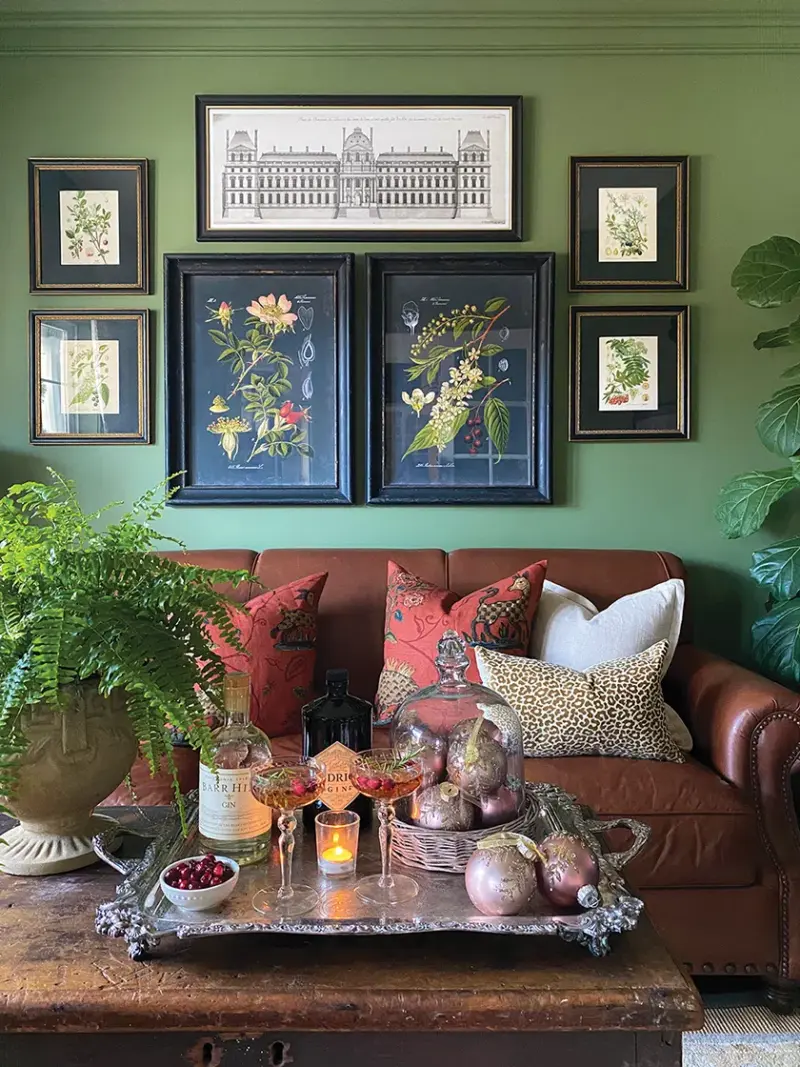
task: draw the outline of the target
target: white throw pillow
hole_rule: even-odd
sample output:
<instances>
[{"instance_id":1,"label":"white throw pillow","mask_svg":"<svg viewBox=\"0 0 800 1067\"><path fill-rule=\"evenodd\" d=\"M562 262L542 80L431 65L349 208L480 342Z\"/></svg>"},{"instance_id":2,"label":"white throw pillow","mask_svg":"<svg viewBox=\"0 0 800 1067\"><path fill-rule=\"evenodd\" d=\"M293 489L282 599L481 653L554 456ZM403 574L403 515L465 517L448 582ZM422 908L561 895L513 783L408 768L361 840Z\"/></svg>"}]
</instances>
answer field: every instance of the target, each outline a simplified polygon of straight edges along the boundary
<instances>
[{"instance_id":1,"label":"white throw pillow","mask_svg":"<svg viewBox=\"0 0 800 1067\"><path fill-rule=\"evenodd\" d=\"M546 579L533 623L530 652L532 658L584 672L599 664L638 655L660 641L667 641L670 647L662 668L665 675L676 649L682 622L685 594L683 580L673 578L657 585L620 598L601 613L588 599ZM667 714L671 737L683 751L690 751L693 745L691 734L679 715L667 705Z\"/></svg>"}]
</instances>

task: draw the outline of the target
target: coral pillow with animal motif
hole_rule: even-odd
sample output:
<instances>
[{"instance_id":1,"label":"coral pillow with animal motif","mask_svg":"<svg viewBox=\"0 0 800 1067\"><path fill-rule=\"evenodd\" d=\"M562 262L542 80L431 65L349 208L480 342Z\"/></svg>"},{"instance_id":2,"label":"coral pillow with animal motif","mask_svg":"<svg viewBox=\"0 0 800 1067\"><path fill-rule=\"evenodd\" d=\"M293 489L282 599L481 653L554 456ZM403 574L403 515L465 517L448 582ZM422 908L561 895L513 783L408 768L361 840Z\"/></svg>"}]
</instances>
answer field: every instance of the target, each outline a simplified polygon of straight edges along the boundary
<instances>
[{"instance_id":1,"label":"coral pillow with animal motif","mask_svg":"<svg viewBox=\"0 0 800 1067\"><path fill-rule=\"evenodd\" d=\"M534 615L541 594L547 566L546 561L537 562L508 577L459 599L455 593L437 586L405 571L391 560L388 566L388 580L384 638L384 663L376 697L376 720L379 725L388 723L397 707L409 694L438 680L438 672L435 663L438 642L445 630L454 629L466 642L470 665L466 675L469 680L481 683L472 648L479 646L514 655L526 655Z\"/></svg>"},{"instance_id":2,"label":"coral pillow with animal motif","mask_svg":"<svg viewBox=\"0 0 800 1067\"><path fill-rule=\"evenodd\" d=\"M251 678L251 720L271 737L300 732L300 708L311 698L316 655L317 615L319 601L328 573L318 573L261 594L247 603L244 611L232 606L229 610L247 655L232 648L214 626L208 625L210 638L229 672L249 671Z\"/></svg>"}]
</instances>

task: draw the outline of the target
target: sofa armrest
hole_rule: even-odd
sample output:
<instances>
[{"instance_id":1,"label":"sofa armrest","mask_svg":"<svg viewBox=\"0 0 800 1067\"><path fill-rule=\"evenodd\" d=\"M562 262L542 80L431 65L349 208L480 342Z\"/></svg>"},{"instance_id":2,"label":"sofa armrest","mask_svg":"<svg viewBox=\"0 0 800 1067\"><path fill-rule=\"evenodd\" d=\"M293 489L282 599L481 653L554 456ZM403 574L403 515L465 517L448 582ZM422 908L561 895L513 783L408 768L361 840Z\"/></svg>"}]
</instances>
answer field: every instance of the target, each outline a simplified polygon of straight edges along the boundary
<instances>
[{"instance_id":1,"label":"sofa armrest","mask_svg":"<svg viewBox=\"0 0 800 1067\"><path fill-rule=\"evenodd\" d=\"M792 795L792 773L800 764L800 697L783 686L731 662L690 645L680 645L664 683L669 695L694 737L697 755L748 796L756 808L761 838L778 874L781 904L781 957L779 965L781 976L800 981L800 829Z\"/></svg>"}]
</instances>

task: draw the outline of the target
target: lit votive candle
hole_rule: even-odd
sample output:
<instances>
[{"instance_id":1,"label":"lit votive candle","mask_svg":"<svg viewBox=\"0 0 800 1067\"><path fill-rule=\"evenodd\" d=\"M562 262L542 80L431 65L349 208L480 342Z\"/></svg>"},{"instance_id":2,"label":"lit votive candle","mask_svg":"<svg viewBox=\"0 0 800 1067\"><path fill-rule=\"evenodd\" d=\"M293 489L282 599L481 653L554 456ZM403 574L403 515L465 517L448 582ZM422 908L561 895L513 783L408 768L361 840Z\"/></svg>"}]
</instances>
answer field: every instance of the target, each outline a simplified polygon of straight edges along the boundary
<instances>
[{"instance_id":1,"label":"lit votive candle","mask_svg":"<svg viewBox=\"0 0 800 1067\"><path fill-rule=\"evenodd\" d=\"M356 868L359 827L360 820L358 814L348 811L339 812L327 811L319 814L315 820L317 860L319 870L325 875L334 877L353 874Z\"/></svg>"}]
</instances>

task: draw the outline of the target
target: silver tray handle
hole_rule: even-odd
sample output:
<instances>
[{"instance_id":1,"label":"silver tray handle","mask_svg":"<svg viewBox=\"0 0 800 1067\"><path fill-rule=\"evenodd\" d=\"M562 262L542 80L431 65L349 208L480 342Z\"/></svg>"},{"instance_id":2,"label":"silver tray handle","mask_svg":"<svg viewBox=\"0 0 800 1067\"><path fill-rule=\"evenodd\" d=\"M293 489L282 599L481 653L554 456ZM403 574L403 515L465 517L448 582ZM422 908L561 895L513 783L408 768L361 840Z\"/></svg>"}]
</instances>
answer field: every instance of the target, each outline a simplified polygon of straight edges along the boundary
<instances>
[{"instance_id":1,"label":"silver tray handle","mask_svg":"<svg viewBox=\"0 0 800 1067\"><path fill-rule=\"evenodd\" d=\"M92 838L92 846L97 856L120 874L127 876L142 862L141 858L135 859L125 859L117 857L114 852L120 845L122 836L126 834L150 840L152 835L141 833L116 823Z\"/></svg>"},{"instance_id":2,"label":"silver tray handle","mask_svg":"<svg viewBox=\"0 0 800 1067\"><path fill-rule=\"evenodd\" d=\"M633 834L633 841L631 845L626 851L603 854L605 860L619 872L640 853L650 838L651 832L650 826L638 820L627 817L620 817L609 820L586 820L584 825L593 833L602 835L610 829L620 827L628 829Z\"/></svg>"}]
</instances>

